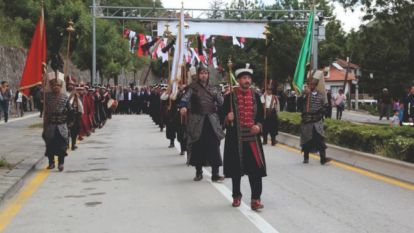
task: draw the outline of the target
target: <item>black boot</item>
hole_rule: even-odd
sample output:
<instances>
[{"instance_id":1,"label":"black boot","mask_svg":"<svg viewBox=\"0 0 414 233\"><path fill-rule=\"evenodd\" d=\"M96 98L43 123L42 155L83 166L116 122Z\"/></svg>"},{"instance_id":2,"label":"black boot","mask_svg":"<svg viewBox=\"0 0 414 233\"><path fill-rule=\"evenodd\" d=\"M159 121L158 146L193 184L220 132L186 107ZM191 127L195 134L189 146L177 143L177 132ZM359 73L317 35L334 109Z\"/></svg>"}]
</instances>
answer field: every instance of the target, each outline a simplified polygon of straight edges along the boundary
<instances>
[{"instance_id":1,"label":"black boot","mask_svg":"<svg viewBox=\"0 0 414 233\"><path fill-rule=\"evenodd\" d=\"M309 162L309 153L310 152L306 151L304 153L304 159L303 163L306 164L310 163Z\"/></svg>"},{"instance_id":2,"label":"black boot","mask_svg":"<svg viewBox=\"0 0 414 233\"><path fill-rule=\"evenodd\" d=\"M212 175L211 180L214 182L220 182L224 180L224 177L219 175L219 167L212 167Z\"/></svg>"},{"instance_id":3,"label":"black boot","mask_svg":"<svg viewBox=\"0 0 414 233\"><path fill-rule=\"evenodd\" d=\"M170 146L169 144L168 148L174 148L175 147L174 144L174 139L170 139Z\"/></svg>"},{"instance_id":4,"label":"black boot","mask_svg":"<svg viewBox=\"0 0 414 233\"><path fill-rule=\"evenodd\" d=\"M54 169L55 167L54 155L50 156L48 156L48 159L49 161L47 169Z\"/></svg>"},{"instance_id":5,"label":"black boot","mask_svg":"<svg viewBox=\"0 0 414 233\"><path fill-rule=\"evenodd\" d=\"M263 136L263 145L267 145L267 140L268 140L267 136Z\"/></svg>"},{"instance_id":6,"label":"black boot","mask_svg":"<svg viewBox=\"0 0 414 233\"><path fill-rule=\"evenodd\" d=\"M319 152L320 156L320 161L321 165L323 165L330 162L331 160L331 158L326 157L326 152L327 151L323 150Z\"/></svg>"},{"instance_id":7,"label":"black boot","mask_svg":"<svg viewBox=\"0 0 414 233\"><path fill-rule=\"evenodd\" d=\"M203 175L202 166L196 166L196 175L193 180L195 181L199 181L203 179Z\"/></svg>"},{"instance_id":8,"label":"black boot","mask_svg":"<svg viewBox=\"0 0 414 233\"><path fill-rule=\"evenodd\" d=\"M64 169L64 165L65 155L59 155L58 158L58 169L61 173Z\"/></svg>"},{"instance_id":9,"label":"black boot","mask_svg":"<svg viewBox=\"0 0 414 233\"><path fill-rule=\"evenodd\" d=\"M275 146L277 142L275 138L272 138L271 141L271 145L274 146Z\"/></svg>"}]
</instances>

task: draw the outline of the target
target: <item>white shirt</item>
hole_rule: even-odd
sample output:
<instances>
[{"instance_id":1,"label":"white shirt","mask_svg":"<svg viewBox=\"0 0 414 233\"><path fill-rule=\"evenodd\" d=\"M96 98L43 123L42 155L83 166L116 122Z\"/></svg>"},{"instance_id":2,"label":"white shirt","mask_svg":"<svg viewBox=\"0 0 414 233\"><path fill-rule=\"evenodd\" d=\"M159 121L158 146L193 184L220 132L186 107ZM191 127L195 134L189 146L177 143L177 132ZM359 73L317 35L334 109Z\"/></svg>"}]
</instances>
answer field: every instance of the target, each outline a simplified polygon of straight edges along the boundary
<instances>
[{"instance_id":1,"label":"white shirt","mask_svg":"<svg viewBox=\"0 0 414 233\"><path fill-rule=\"evenodd\" d=\"M162 99L163 101L168 100L169 96L169 93L168 95L165 91L160 97L161 101Z\"/></svg>"},{"instance_id":2,"label":"white shirt","mask_svg":"<svg viewBox=\"0 0 414 233\"><path fill-rule=\"evenodd\" d=\"M21 92L19 92L18 95L16 102L21 103L22 103L23 99L23 96Z\"/></svg>"},{"instance_id":3,"label":"white shirt","mask_svg":"<svg viewBox=\"0 0 414 233\"><path fill-rule=\"evenodd\" d=\"M132 99L132 92L128 92L128 100L131 101Z\"/></svg>"},{"instance_id":4,"label":"white shirt","mask_svg":"<svg viewBox=\"0 0 414 233\"><path fill-rule=\"evenodd\" d=\"M346 100L346 96L343 94L338 94L335 99L335 105L337 106L339 105Z\"/></svg>"},{"instance_id":5,"label":"white shirt","mask_svg":"<svg viewBox=\"0 0 414 233\"><path fill-rule=\"evenodd\" d=\"M266 108L270 108L271 107L270 104L271 106L272 96L270 95L262 95L261 97L261 101L264 105L265 102Z\"/></svg>"},{"instance_id":6,"label":"white shirt","mask_svg":"<svg viewBox=\"0 0 414 233\"><path fill-rule=\"evenodd\" d=\"M261 96L261 100L262 104L266 103L266 108L275 108L278 113L280 110L280 106L278 100L277 102L277 98L275 95L275 99L273 103L272 102L273 95L269 95L265 94ZM273 106L270 105L273 104ZM266 102L265 100L266 97Z\"/></svg>"}]
</instances>

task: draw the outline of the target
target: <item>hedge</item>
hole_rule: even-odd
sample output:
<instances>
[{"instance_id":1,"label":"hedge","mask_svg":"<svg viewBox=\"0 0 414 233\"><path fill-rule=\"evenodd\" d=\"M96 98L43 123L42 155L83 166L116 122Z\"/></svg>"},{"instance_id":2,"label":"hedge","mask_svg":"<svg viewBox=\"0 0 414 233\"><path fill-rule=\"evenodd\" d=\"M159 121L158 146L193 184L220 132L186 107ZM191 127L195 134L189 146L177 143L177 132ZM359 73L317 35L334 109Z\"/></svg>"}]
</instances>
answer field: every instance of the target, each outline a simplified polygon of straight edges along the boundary
<instances>
[{"instance_id":1,"label":"hedge","mask_svg":"<svg viewBox=\"0 0 414 233\"><path fill-rule=\"evenodd\" d=\"M325 136L328 143L364 152L370 153L414 163L414 128L410 127L402 127L394 128L387 125L382 126L376 125L360 124L330 119L326 119L324 122ZM299 136L300 134L300 124L301 118L300 113L281 112L279 115L279 131Z\"/></svg>"}]
</instances>

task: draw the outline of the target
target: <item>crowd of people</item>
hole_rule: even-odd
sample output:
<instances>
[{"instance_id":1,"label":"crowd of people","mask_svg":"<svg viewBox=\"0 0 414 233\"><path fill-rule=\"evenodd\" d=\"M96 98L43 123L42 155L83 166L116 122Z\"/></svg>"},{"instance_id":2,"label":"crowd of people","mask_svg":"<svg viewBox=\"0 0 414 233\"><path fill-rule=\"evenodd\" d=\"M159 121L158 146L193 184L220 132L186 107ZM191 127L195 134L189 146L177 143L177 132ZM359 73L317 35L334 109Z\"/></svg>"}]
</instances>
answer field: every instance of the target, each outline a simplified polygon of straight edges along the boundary
<instances>
[{"instance_id":1,"label":"crowd of people","mask_svg":"<svg viewBox=\"0 0 414 233\"><path fill-rule=\"evenodd\" d=\"M414 112L414 85L410 85L412 86L407 87L406 91L401 99L393 98L391 94L387 88L383 89L381 94L379 97L378 104L379 120L382 120L385 116L387 120L391 120L391 127L409 126L413 126Z\"/></svg>"},{"instance_id":2,"label":"crowd of people","mask_svg":"<svg viewBox=\"0 0 414 233\"><path fill-rule=\"evenodd\" d=\"M106 121L112 118L112 114L148 114L162 133L165 130L169 148L174 148L176 139L180 145L180 155L187 155L187 165L195 167L194 181L203 180L203 166L212 166L212 182L220 182L226 178L232 179L233 207L240 207L242 195L240 188L241 177L248 176L251 190L251 210L258 210L264 207L261 198L263 187L262 178L266 176L267 171L263 146L268 144L268 135L272 146L276 144L279 124L278 115L281 110L301 111L301 144L304 164L309 163L309 154L314 151L319 153L321 166L332 161L326 154L323 120L330 117L333 105L338 108L337 118L341 119L345 96L342 91L333 99L329 93L322 93L317 87L323 77L323 71L315 71L309 80L302 94L298 97L292 92L288 98L271 84L264 91L252 86L253 68L250 64L240 64L235 68L236 86L214 86L209 83L209 72L207 67L199 66L196 75L190 84L180 84L176 93L164 84L149 87L95 86L79 83L74 77L56 77L56 73L48 73L48 85L35 91L33 96L40 95L38 106L44 114L44 128L42 136L46 143L46 155L49 161L48 169L55 169L55 156L58 156L58 170L63 171L67 149L77 150L76 142L91 135L98 129L104 127ZM414 87L412 87L407 95L406 103L409 122L414 117ZM12 94L7 88L7 83L1 83L2 108L8 107L3 102L12 99ZM224 139L224 155L221 155L220 143ZM223 176L219 173L223 165ZM24 97L17 95L17 99Z\"/></svg>"},{"instance_id":3,"label":"crowd of people","mask_svg":"<svg viewBox=\"0 0 414 233\"><path fill-rule=\"evenodd\" d=\"M39 95L31 95L27 96L23 95L23 93L18 90L13 91L9 86L9 83L6 81L2 81L0 85L0 121L3 116L5 124L6 124L11 116L18 117L23 117L26 112L30 112L41 109L39 105L39 99L40 99ZM32 88L33 94L40 90L40 86L35 86L37 87Z\"/></svg>"},{"instance_id":4,"label":"crowd of people","mask_svg":"<svg viewBox=\"0 0 414 233\"><path fill-rule=\"evenodd\" d=\"M47 169L55 169L55 156L58 156L58 167L59 171L63 171L65 158L68 149L77 150L77 140L81 140L93 134L98 129L103 128L107 121L112 118L112 114L116 107L116 103L112 98L111 90L103 86L93 86L78 83L76 79L72 77L67 77L66 81L53 73L48 73L48 84L43 91L44 96L41 100L41 107L44 104L43 118L44 128L42 136L46 144L46 150L45 155L48 159L49 163Z\"/></svg>"},{"instance_id":5,"label":"crowd of people","mask_svg":"<svg viewBox=\"0 0 414 233\"><path fill-rule=\"evenodd\" d=\"M293 112L302 112L303 110L304 101L306 97L305 93L299 94L293 90L288 89L284 92L282 88L278 88L275 94L279 100L280 106L280 111ZM332 109L336 107L336 120L342 120L342 114L345 109L346 101L346 96L341 88L336 95L332 95L331 90L326 90L327 102L325 106L324 118L332 118ZM306 84L305 87L306 89Z\"/></svg>"},{"instance_id":6,"label":"crowd of people","mask_svg":"<svg viewBox=\"0 0 414 233\"><path fill-rule=\"evenodd\" d=\"M180 85L176 94L166 87L157 86L149 90L148 113L161 131L166 127L166 137L169 142L169 147L174 149L176 138L180 145L180 154L184 155L187 151L187 165L195 167L194 181L199 181L203 179L203 166L211 166L211 181L220 183L225 177L232 180L233 207L240 207L242 196L240 185L242 176L248 176L251 190L251 210L258 210L264 207L261 197L263 189L262 178L267 175L267 171L263 146L267 144L269 134L271 145L275 145L278 132L278 115L283 105L275 88L270 85L263 91L252 86L253 68L250 64L239 64L235 70L235 76L238 83L236 87L223 86L219 87L210 85L208 68L202 66L198 67L197 75L189 85ZM331 159L327 157L322 120L325 116L324 112L326 104L322 94L315 89L320 77L317 73L309 84L302 102L301 144L304 152L303 163L309 163L309 152L319 152L321 165L329 163ZM224 138L224 154L221 156L220 145ZM220 174L220 166L223 166L223 175Z\"/></svg>"}]
</instances>

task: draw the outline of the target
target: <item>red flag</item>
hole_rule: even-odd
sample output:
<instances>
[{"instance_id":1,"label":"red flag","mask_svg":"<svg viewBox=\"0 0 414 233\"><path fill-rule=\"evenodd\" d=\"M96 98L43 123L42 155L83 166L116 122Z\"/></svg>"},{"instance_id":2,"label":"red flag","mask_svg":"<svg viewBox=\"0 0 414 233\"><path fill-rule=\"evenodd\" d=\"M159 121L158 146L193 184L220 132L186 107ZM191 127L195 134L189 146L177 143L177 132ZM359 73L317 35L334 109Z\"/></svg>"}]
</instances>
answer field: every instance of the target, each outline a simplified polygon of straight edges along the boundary
<instances>
[{"instance_id":1,"label":"red flag","mask_svg":"<svg viewBox=\"0 0 414 233\"><path fill-rule=\"evenodd\" d=\"M46 63L46 30L44 21L44 17L43 8L42 8L40 17L35 30L32 40L30 49L28 53L21 81L20 82L20 90L24 95L28 96L30 93L30 88L37 85L42 84L43 74L42 67L42 63Z\"/></svg>"},{"instance_id":2,"label":"red flag","mask_svg":"<svg viewBox=\"0 0 414 233\"><path fill-rule=\"evenodd\" d=\"M240 47L243 48L244 48L244 43L245 45L246 39L243 37L241 37L240 40Z\"/></svg>"},{"instance_id":3,"label":"red flag","mask_svg":"<svg viewBox=\"0 0 414 233\"><path fill-rule=\"evenodd\" d=\"M148 53L144 51L143 50L141 46L147 43L146 38L147 37L143 34L139 34L138 38L139 40L138 48L137 53L138 56L140 57L146 55L148 55Z\"/></svg>"}]
</instances>

